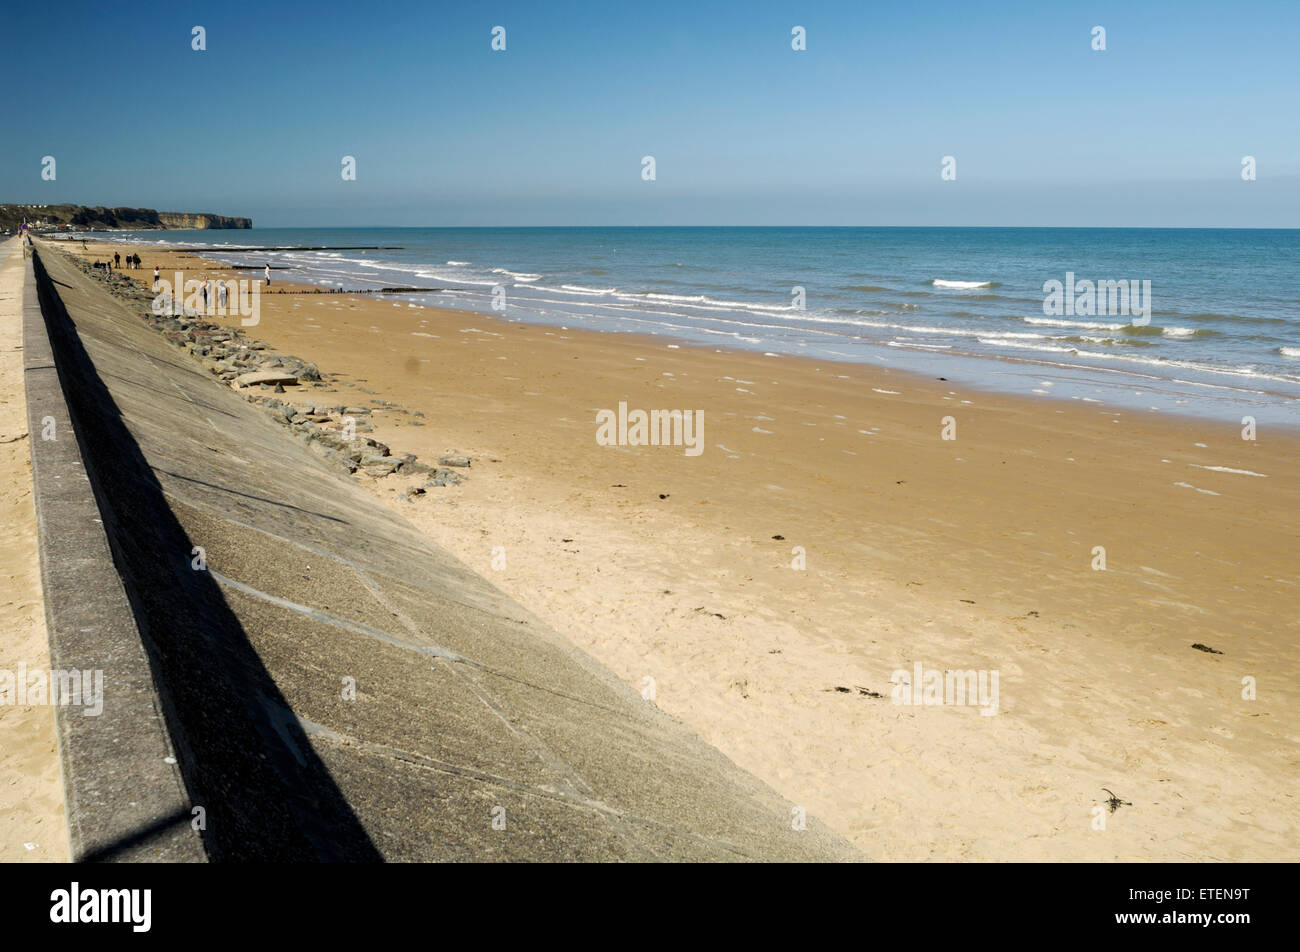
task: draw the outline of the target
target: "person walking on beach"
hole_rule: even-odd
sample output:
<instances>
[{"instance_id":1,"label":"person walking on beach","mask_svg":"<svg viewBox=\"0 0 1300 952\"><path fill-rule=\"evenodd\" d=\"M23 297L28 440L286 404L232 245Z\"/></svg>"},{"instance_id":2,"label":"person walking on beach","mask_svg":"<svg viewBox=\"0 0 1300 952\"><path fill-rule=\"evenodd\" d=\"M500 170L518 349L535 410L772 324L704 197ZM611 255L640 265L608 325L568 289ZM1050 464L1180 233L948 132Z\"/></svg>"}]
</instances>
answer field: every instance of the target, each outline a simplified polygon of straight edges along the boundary
<instances>
[{"instance_id":1,"label":"person walking on beach","mask_svg":"<svg viewBox=\"0 0 1300 952\"><path fill-rule=\"evenodd\" d=\"M266 283L268 287L271 285L271 278L269 266L269 263L267 263L264 270Z\"/></svg>"},{"instance_id":2,"label":"person walking on beach","mask_svg":"<svg viewBox=\"0 0 1300 952\"><path fill-rule=\"evenodd\" d=\"M206 282L202 285L201 289L203 305L203 311L206 313L208 309L208 287Z\"/></svg>"},{"instance_id":3,"label":"person walking on beach","mask_svg":"<svg viewBox=\"0 0 1300 952\"><path fill-rule=\"evenodd\" d=\"M159 268L156 264L155 269L153 283L153 290L155 293L158 291L159 279L160 279L159 272Z\"/></svg>"},{"instance_id":4,"label":"person walking on beach","mask_svg":"<svg viewBox=\"0 0 1300 952\"><path fill-rule=\"evenodd\" d=\"M116 252L114 254L114 266L120 269L121 259L120 253Z\"/></svg>"},{"instance_id":5,"label":"person walking on beach","mask_svg":"<svg viewBox=\"0 0 1300 952\"><path fill-rule=\"evenodd\" d=\"M219 313L224 314L227 302L227 285L223 282L219 282L217 288Z\"/></svg>"}]
</instances>

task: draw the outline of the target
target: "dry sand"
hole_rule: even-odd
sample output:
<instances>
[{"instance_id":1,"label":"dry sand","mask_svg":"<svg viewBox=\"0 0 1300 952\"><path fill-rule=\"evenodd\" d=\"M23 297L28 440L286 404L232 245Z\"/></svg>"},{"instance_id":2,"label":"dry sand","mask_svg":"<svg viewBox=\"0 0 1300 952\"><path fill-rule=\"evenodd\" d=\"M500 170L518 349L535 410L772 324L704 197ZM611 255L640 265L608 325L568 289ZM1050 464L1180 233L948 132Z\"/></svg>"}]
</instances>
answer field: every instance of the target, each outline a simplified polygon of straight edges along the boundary
<instances>
[{"instance_id":1,"label":"dry sand","mask_svg":"<svg viewBox=\"0 0 1300 952\"><path fill-rule=\"evenodd\" d=\"M22 307L24 259L17 237L0 244L0 618L0 670L16 673L22 663L28 671L48 671L50 666L39 565L22 358ZM47 706L13 706L0 703L0 862L31 861L62 861L68 859L68 843L53 708Z\"/></svg>"},{"instance_id":2,"label":"dry sand","mask_svg":"<svg viewBox=\"0 0 1300 952\"><path fill-rule=\"evenodd\" d=\"M1297 541L1300 537L1300 446L1295 433L1268 428L1243 441L1240 420L1177 419L1066 401L1020 399L884 369L678 346L670 339L567 331L353 295L262 295L261 323L246 332L339 376L331 390L305 389L300 400L344 404L390 401L405 409L376 412L377 437L428 462L453 447L476 458L467 483L403 502L400 476L374 482L374 492L639 689L653 678L655 703L879 860L1295 860L1297 851L1297 687L1300 677ZM623 400L631 407L704 410L706 451L690 458L678 447L599 447L594 414ZM996 717L968 705L906 706L891 702L892 673L927 668L997 671L1000 697ZM149 283L155 262L193 278L222 274L218 265L139 247L147 269L127 274ZM945 416L956 418L957 440L940 439ZM1094 570L1096 546L1105 547L1106 570ZM806 552L806 569L792 568L798 546Z\"/></svg>"}]
</instances>

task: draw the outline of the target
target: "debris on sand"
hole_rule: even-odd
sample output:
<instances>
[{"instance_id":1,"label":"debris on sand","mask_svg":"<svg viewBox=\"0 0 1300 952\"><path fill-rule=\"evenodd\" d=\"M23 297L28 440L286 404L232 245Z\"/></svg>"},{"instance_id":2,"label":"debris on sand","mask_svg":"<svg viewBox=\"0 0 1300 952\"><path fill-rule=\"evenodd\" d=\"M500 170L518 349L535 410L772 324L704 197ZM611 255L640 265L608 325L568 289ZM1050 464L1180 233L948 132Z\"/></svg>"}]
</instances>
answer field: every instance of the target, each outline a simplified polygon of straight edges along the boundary
<instances>
[{"instance_id":1,"label":"debris on sand","mask_svg":"<svg viewBox=\"0 0 1300 952\"><path fill-rule=\"evenodd\" d=\"M1111 814L1116 812L1120 806L1133 806L1131 802L1122 800L1107 788L1101 788L1111 796L1107 802Z\"/></svg>"}]
</instances>

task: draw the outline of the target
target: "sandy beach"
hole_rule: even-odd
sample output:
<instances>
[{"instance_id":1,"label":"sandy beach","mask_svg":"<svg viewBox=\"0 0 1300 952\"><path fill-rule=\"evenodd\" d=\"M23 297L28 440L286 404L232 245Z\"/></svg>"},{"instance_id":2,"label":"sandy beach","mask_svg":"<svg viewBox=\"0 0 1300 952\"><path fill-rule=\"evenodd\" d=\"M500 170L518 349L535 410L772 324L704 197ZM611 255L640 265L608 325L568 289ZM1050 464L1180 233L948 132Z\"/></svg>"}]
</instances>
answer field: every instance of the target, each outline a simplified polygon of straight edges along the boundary
<instances>
[{"instance_id":1,"label":"sandy beach","mask_svg":"<svg viewBox=\"0 0 1300 952\"><path fill-rule=\"evenodd\" d=\"M267 293L252 337L318 364L331 386L282 399L373 406L374 437L430 462L452 451L474 458L465 482L408 498L402 491L420 482L396 476L364 482L431 538L462 558L735 761L879 860L1292 860L1297 842L1297 540L1300 536L1300 438L1267 426L1245 441L1240 420L1161 417L1067 400L1015 398L882 368L685 346L666 337L590 334L352 294ZM704 415L703 453L689 456L681 446L599 446L595 416L624 402L629 408L697 410ZM912 673L921 670L996 673L996 704L895 704L896 672ZM138 249L145 267L123 273L149 286L154 265L192 277L252 277L181 252L70 243L66 250L91 258ZM271 292L307 290L275 278ZM23 617L40 618L40 605L22 602Z\"/></svg>"},{"instance_id":2,"label":"sandy beach","mask_svg":"<svg viewBox=\"0 0 1300 952\"><path fill-rule=\"evenodd\" d=\"M50 668L32 494L32 478L22 360L22 319L23 255L17 238L0 243L0 582L0 610L5 620L5 636L0 642L0 671L46 671ZM47 862L67 860L67 837L53 707L38 705L13 706L0 704L0 862Z\"/></svg>"}]
</instances>

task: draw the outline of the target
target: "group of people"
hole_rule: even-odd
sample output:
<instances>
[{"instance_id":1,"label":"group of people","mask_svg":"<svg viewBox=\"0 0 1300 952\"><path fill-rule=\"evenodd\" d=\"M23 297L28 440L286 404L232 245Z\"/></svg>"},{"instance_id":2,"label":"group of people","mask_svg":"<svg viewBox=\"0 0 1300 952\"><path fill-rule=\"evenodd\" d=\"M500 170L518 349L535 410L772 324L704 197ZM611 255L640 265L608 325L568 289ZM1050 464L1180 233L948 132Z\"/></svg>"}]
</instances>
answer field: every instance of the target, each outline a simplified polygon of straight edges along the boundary
<instances>
[{"instance_id":1,"label":"group of people","mask_svg":"<svg viewBox=\"0 0 1300 952\"><path fill-rule=\"evenodd\" d=\"M105 269L111 273L114 268L121 269L122 265L122 255L118 252L114 252L112 261L106 260L102 262L97 260L93 263L93 267L99 269ZM137 269L141 267L141 259L139 255L132 253L126 257L126 266L130 269Z\"/></svg>"},{"instance_id":2,"label":"group of people","mask_svg":"<svg viewBox=\"0 0 1300 952\"><path fill-rule=\"evenodd\" d=\"M216 296L215 300L220 309L225 309L227 302L227 285L223 282L215 282L216 286ZM208 279L203 284L201 290L205 313L208 309L211 298L211 290L214 283L213 279Z\"/></svg>"},{"instance_id":3,"label":"group of people","mask_svg":"<svg viewBox=\"0 0 1300 952\"><path fill-rule=\"evenodd\" d=\"M228 289L226 283L209 278L201 284L200 291L203 303L203 312L207 313L213 303L224 312L228 299ZM159 292L160 272L159 267L155 266L153 285L153 292ZM167 306L170 307L170 291Z\"/></svg>"}]
</instances>

